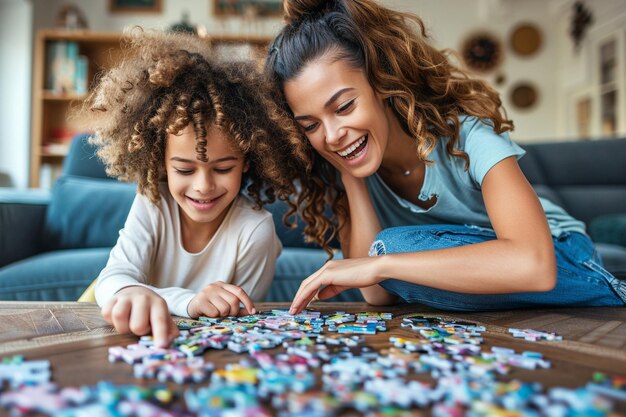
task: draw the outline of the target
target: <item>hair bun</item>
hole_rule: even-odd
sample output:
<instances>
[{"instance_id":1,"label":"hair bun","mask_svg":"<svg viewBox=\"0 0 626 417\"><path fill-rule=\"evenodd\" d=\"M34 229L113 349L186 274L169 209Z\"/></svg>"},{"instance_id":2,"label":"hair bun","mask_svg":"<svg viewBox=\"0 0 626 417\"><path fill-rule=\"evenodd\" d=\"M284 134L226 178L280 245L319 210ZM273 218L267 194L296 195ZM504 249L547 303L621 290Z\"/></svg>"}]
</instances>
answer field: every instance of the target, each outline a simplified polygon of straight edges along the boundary
<instances>
[{"instance_id":1,"label":"hair bun","mask_svg":"<svg viewBox=\"0 0 626 417\"><path fill-rule=\"evenodd\" d=\"M286 24L292 24L306 17L322 12L332 6L335 2L335 0L283 0L284 16Z\"/></svg>"}]
</instances>

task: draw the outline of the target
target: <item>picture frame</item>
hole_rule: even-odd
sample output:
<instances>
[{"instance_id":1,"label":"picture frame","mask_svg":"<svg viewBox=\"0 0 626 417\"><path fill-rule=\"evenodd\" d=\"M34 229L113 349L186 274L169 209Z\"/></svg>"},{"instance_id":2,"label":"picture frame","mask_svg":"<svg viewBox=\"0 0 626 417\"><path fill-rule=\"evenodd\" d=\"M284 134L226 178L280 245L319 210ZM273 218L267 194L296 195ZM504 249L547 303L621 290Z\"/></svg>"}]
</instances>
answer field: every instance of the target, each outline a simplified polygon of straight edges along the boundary
<instances>
[{"instance_id":1,"label":"picture frame","mask_svg":"<svg viewBox=\"0 0 626 417\"><path fill-rule=\"evenodd\" d=\"M162 0L109 0L109 13L160 13L162 10Z\"/></svg>"},{"instance_id":2,"label":"picture frame","mask_svg":"<svg viewBox=\"0 0 626 417\"><path fill-rule=\"evenodd\" d=\"M214 15L218 17L280 17L283 13L282 0L213 0L214 7L213 10Z\"/></svg>"}]
</instances>

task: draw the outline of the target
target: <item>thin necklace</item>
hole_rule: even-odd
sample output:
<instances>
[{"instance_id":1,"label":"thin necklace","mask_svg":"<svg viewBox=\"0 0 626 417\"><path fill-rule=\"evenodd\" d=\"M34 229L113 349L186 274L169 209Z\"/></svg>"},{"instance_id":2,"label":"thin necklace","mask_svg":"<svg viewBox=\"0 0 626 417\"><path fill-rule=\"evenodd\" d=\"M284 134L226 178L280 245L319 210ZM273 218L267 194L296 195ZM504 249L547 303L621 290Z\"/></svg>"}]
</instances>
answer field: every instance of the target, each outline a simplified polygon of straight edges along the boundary
<instances>
[{"instance_id":1,"label":"thin necklace","mask_svg":"<svg viewBox=\"0 0 626 417\"><path fill-rule=\"evenodd\" d=\"M411 175L418 167L419 166L415 166L410 169L407 169L403 171L397 171L396 170L395 175L401 174L403 177L407 177ZM389 170L388 168L382 167L381 168L385 171L386 171L391 174L394 175L394 172Z\"/></svg>"}]
</instances>

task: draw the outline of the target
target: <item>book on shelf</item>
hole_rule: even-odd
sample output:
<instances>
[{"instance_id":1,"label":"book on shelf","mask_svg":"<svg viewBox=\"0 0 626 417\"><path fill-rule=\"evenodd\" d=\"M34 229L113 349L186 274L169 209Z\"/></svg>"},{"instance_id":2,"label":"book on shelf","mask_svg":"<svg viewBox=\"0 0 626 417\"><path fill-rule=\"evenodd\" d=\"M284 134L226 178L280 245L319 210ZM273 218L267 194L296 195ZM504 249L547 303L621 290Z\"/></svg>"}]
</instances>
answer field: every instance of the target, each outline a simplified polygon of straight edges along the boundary
<instances>
[{"instance_id":1,"label":"book on shelf","mask_svg":"<svg viewBox=\"0 0 626 417\"><path fill-rule=\"evenodd\" d=\"M77 130L69 127L57 127L50 129L47 139L44 142L42 148L44 155L53 156L63 156L67 154L70 145L73 138L78 132Z\"/></svg>"},{"instance_id":2,"label":"book on shelf","mask_svg":"<svg viewBox=\"0 0 626 417\"><path fill-rule=\"evenodd\" d=\"M50 41L46 43L46 49L47 59L45 89L59 95L68 94L84 94L87 92L88 60L86 56L79 54L79 46L77 42L60 40L58 41Z\"/></svg>"},{"instance_id":3,"label":"book on shelf","mask_svg":"<svg viewBox=\"0 0 626 417\"><path fill-rule=\"evenodd\" d=\"M78 55L76 63L75 82L75 90L76 94L83 95L87 93L88 89L88 67L89 65L87 56L83 55Z\"/></svg>"},{"instance_id":4,"label":"book on shelf","mask_svg":"<svg viewBox=\"0 0 626 417\"><path fill-rule=\"evenodd\" d=\"M50 156L64 156L68 154L69 148L69 143L55 142L49 142L44 144L42 148L45 155Z\"/></svg>"}]
</instances>

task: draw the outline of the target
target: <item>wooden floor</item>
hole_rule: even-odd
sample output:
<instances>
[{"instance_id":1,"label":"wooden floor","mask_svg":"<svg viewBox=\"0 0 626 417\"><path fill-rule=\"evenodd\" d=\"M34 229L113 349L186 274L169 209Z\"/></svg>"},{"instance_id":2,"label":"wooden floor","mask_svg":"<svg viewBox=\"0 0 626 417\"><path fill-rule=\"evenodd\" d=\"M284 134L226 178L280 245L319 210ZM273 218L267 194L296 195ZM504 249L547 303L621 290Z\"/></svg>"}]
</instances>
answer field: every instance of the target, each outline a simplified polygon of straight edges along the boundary
<instances>
[{"instance_id":1,"label":"wooden floor","mask_svg":"<svg viewBox=\"0 0 626 417\"><path fill-rule=\"evenodd\" d=\"M525 381L537 381L547 387L560 386L571 388L584 385L596 371L626 376L626 308L593 308L490 312L463 314L451 314L433 310L422 306L408 305L377 308L355 303L316 303L311 308L324 312L345 311L390 311L395 315L386 332L366 337L367 344L376 348L389 347L389 335L416 337L415 333L400 326L401 319L415 314L470 321L486 326L484 349L499 346L513 348L519 351L530 350L540 352L552 363L552 369L531 371L517 369L503 379L518 378ZM98 307L88 303L34 303L0 302L0 357L21 352L28 359L50 359L52 366L54 380L63 386L93 384L101 380L108 380L118 383L139 383L132 375L131 367L123 363L109 363L107 359L108 346L127 345L136 342L135 336L118 334L101 319ZM556 332L565 340L554 342L530 342L514 338L507 332L510 327ZM238 361L242 356L226 351L208 351L204 356L218 367L226 363ZM287 304L258 304L256 309L286 308ZM618 409L624 409L623 403Z\"/></svg>"}]
</instances>

